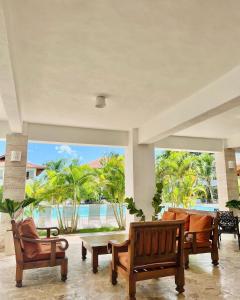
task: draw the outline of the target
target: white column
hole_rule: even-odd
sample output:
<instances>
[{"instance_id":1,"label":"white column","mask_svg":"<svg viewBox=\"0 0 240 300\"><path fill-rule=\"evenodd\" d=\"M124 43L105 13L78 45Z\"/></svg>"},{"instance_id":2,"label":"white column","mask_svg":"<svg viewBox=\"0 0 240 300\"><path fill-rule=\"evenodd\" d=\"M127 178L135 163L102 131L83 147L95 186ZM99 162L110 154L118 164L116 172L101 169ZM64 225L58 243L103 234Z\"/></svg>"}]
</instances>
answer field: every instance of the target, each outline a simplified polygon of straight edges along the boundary
<instances>
[{"instance_id":1,"label":"white column","mask_svg":"<svg viewBox=\"0 0 240 300\"><path fill-rule=\"evenodd\" d=\"M138 144L138 129L133 129L129 134L129 144L126 150L125 157L125 187L127 197L133 197L136 204L137 208L141 208L144 212L146 216L146 220L151 220L153 213L153 209L151 205L152 199L154 195L155 189L155 160L154 145L143 145Z\"/></svg>"},{"instance_id":2,"label":"white column","mask_svg":"<svg viewBox=\"0 0 240 300\"><path fill-rule=\"evenodd\" d=\"M6 152L4 172L3 193L3 197L4 199L8 198L13 200L20 201L24 199L25 195L26 168L28 139L27 136L20 134L10 134L12 135L7 135L6 140ZM9 218L6 214L2 214L0 224L0 248L4 248L4 237L6 230L10 226L9 222ZM11 161L11 151L21 151L21 160L16 162Z\"/></svg>"},{"instance_id":3,"label":"white column","mask_svg":"<svg viewBox=\"0 0 240 300\"><path fill-rule=\"evenodd\" d=\"M216 171L218 187L218 195L219 209L222 210L226 210L227 208L225 207L226 203L228 200L239 199L238 180L237 175L235 150L233 149L224 149L224 151L223 152L219 152L215 154L216 166ZM234 166L234 168L229 168L229 161L233 162Z\"/></svg>"}]
</instances>

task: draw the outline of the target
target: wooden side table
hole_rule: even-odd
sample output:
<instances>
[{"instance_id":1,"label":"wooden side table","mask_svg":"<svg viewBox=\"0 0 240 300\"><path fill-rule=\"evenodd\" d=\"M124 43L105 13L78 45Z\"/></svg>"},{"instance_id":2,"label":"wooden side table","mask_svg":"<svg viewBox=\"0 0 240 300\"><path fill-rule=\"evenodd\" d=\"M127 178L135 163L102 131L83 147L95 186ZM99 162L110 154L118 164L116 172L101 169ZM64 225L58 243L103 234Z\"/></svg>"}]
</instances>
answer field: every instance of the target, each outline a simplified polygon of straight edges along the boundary
<instances>
[{"instance_id":1,"label":"wooden side table","mask_svg":"<svg viewBox=\"0 0 240 300\"><path fill-rule=\"evenodd\" d=\"M92 269L93 273L97 273L98 271L98 255L109 254L107 246L109 241L116 241L117 243L121 243L128 239L128 235L124 233L117 233L115 234L111 234L97 235L91 234L93 235L85 236L81 237L82 243L82 260L85 260L87 255L87 251L89 251L92 255Z\"/></svg>"}]
</instances>

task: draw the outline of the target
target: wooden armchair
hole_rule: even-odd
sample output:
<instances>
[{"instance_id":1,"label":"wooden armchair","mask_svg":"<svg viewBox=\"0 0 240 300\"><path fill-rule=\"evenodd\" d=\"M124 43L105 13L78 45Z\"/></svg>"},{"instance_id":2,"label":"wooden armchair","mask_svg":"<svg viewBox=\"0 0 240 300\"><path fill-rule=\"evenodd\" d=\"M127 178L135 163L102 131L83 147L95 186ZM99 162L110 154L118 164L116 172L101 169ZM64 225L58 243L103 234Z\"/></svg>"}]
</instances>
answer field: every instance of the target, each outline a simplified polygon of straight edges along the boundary
<instances>
[{"instance_id":1,"label":"wooden armchair","mask_svg":"<svg viewBox=\"0 0 240 300\"><path fill-rule=\"evenodd\" d=\"M178 214L184 215L184 213L190 215L189 227L185 233L184 250L184 254L185 268L187 269L189 266L189 255L196 254L207 253L211 253L212 264L216 266L219 262L218 247L218 226L219 216L218 212L212 212L196 210L185 209L179 208L169 208L169 212L176 213L175 219L178 219Z\"/></svg>"},{"instance_id":2,"label":"wooden armchair","mask_svg":"<svg viewBox=\"0 0 240 300\"><path fill-rule=\"evenodd\" d=\"M65 257L65 252L68 247L68 242L66 239L55 237L50 237L51 231L53 230L55 231L54 236L58 235L59 229L55 227L41 228L39 229L47 231L47 238L39 238L33 220L30 218L24 221L16 223L13 219L11 222L12 224L12 229L15 249L16 259L16 287L22 287L23 270L37 268L61 266L61 280L65 282L67 278L68 260L66 256ZM26 232L23 232L21 227L23 222L27 223L28 228L31 227L30 237L27 237Z\"/></svg>"},{"instance_id":3,"label":"wooden armchair","mask_svg":"<svg viewBox=\"0 0 240 300\"><path fill-rule=\"evenodd\" d=\"M118 273L124 276L127 280L129 299L134 300L136 291L136 282L138 281L167 276L175 276L176 290L180 293L184 292L184 260L183 253L184 231L184 221L160 221L155 222L138 222L130 224L129 239L120 245L110 241L109 245L112 251L111 276L111 281L114 286L117 282Z\"/></svg>"}]
</instances>

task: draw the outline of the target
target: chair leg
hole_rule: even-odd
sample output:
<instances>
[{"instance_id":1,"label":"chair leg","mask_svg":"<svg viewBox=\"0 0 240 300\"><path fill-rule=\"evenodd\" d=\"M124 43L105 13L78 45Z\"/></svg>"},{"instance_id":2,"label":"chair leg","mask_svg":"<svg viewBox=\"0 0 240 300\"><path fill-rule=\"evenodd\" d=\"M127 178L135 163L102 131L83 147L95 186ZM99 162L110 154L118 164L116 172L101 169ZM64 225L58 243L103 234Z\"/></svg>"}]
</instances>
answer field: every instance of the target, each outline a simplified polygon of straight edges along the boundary
<instances>
[{"instance_id":1,"label":"chair leg","mask_svg":"<svg viewBox=\"0 0 240 300\"><path fill-rule=\"evenodd\" d=\"M177 270L177 272L175 276L176 291L179 293L183 293L185 291L184 288L185 280L184 273L184 269L183 267L179 267Z\"/></svg>"},{"instance_id":2,"label":"chair leg","mask_svg":"<svg viewBox=\"0 0 240 300\"><path fill-rule=\"evenodd\" d=\"M136 300L136 296L135 298L136 292L136 281L131 277L133 276L129 276L127 284L128 294L129 300Z\"/></svg>"},{"instance_id":3,"label":"chair leg","mask_svg":"<svg viewBox=\"0 0 240 300\"><path fill-rule=\"evenodd\" d=\"M189 267L189 255L186 251L184 254L184 263L185 269L188 269Z\"/></svg>"},{"instance_id":4,"label":"chair leg","mask_svg":"<svg viewBox=\"0 0 240 300\"><path fill-rule=\"evenodd\" d=\"M16 287L20 287L18 288L22 287L23 270L23 268L17 264L16 269Z\"/></svg>"},{"instance_id":5,"label":"chair leg","mask_svg":"<svg viewBox=\"0 0 240 300\"><path fill-rule=\"evenodd\" d=\"M64 283L67 279L68 267L68 261L66 257L62 262L61 267L61 279Z\"/></svg>"},{"instance_id":6,"label":"chair leg","mask_svg":"<svg viewBox=\"0 0 240 300\"><path fill-rule=\"evenodd\" d=\"M211 253L212 264L215 266L217 266L219 263L218 248L217 247L213 248L213 249Z\"/></svg>"},{"instance_id":7,"label":"chair leg","mask_svg":"<svg viewBox=\"0 0 240 300\"><path fill-rule=\"evenodd\" d=\"M112 285L116 285L117 283L117 279L118 275L116 270L114 270L114 268L112 264L113 263L110 263L110 267L111 277L111 281Z\"/></svg>"}]
</instances>

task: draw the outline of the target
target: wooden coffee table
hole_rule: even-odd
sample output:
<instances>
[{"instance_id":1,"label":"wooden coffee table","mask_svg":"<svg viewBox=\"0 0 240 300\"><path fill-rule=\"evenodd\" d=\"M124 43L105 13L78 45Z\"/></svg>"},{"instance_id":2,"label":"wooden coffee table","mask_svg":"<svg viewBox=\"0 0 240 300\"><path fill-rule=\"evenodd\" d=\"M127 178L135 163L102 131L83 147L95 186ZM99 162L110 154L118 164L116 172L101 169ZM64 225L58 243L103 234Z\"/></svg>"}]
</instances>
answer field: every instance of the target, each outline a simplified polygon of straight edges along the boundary
<instances>
[{"instance_id":1,"label":"wooden coffee table","mask_svg":"<svg viewBox=\"0 0 240 300\"><path fill-rule=\"evenodd\" d=\"M115 234L94 235L85 236L81 237L82 243L82 260L86 260L87 250L92 253L92 269L93 273L97 273L98 271L98 255L109 254L107 246L109 241L114 241L117 243L121 243L128 239L128 235L123 233L119 234Z\"/></svg>"}]
</instances>

